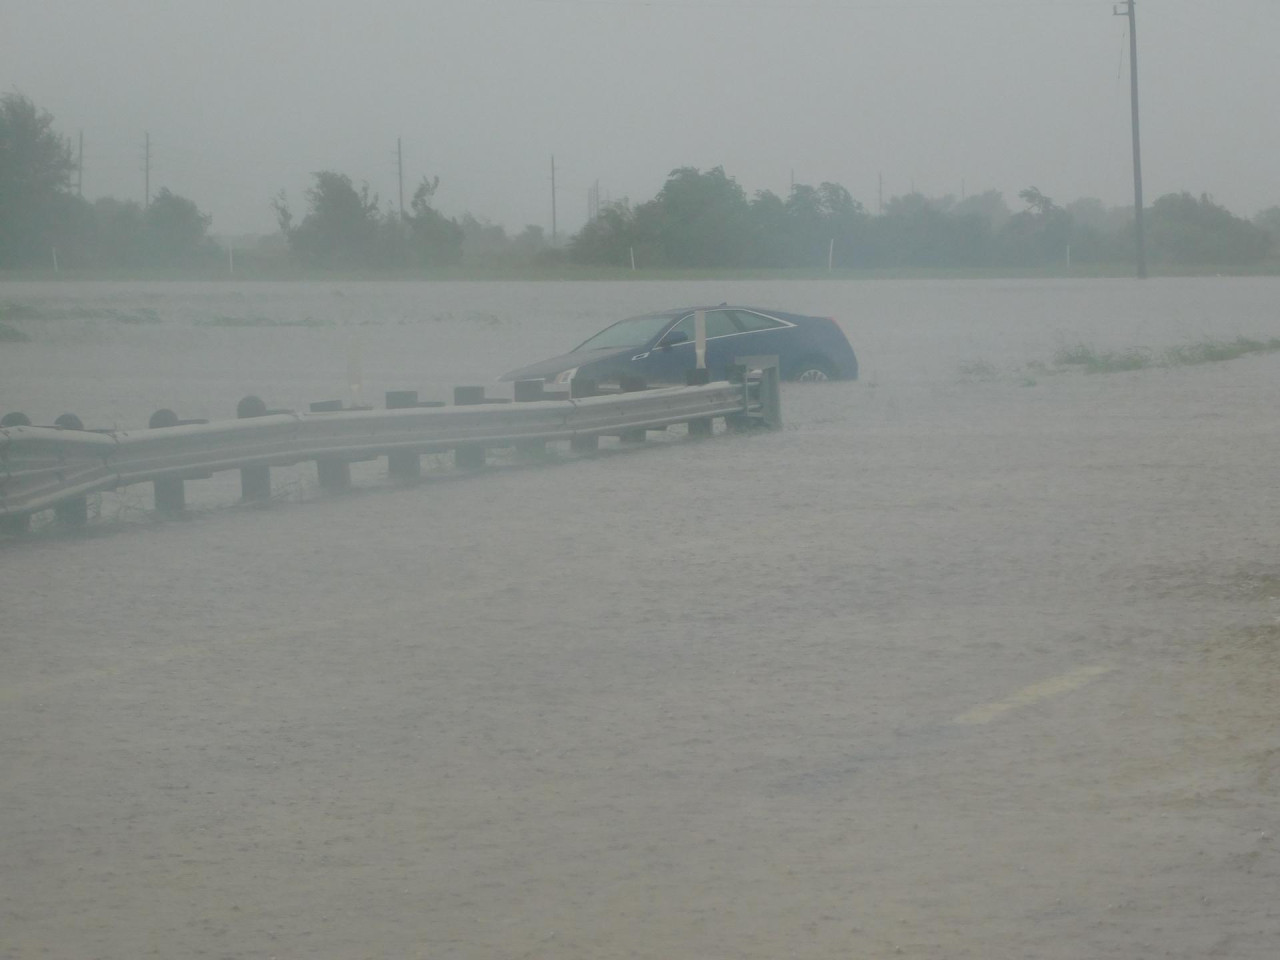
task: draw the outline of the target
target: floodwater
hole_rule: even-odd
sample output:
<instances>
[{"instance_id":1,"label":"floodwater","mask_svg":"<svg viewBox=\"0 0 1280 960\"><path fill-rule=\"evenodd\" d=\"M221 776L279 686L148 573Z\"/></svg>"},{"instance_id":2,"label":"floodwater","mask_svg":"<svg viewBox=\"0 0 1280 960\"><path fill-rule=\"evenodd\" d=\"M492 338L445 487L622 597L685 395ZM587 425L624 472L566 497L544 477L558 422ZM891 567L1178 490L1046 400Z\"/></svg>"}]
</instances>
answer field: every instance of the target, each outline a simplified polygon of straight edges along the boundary
<instances>
[{"instance_id":1,"label":"floodwater","mask_svg":"<svg viewBox=\"0 0 1280 960\"><path fill-rule=\"evenodd\" d=\"M433 459L421 485L389 485L383 464L365 464L352 494L321 497L309 470L280 471L282 496L266 508L237 506L235 475L189 484L189 517L157 521L144 487L96 498L88 532L71 536L48 524L0 546L0 958L581 958L1274 958L1280 951L1280 737L1274 719L1280 659L1280 354L1116 373L1056 369L1054 353L1082 343L1101 351L1280 335L1280 281L1191 278L1153 281L311 284L5 284L0 295L32 342L0 345L0 411L22 409L40 423L72 410L93 427L139 427L161 406L187 417L227 418L247 392L277 407L410 388L429 398L572 345L612 318L661 307L724 300L837 316L863 363L859 383L784 388L784 431L690 442L674 434L636 449L462 476Z\"/></svg>"}]
</instances>

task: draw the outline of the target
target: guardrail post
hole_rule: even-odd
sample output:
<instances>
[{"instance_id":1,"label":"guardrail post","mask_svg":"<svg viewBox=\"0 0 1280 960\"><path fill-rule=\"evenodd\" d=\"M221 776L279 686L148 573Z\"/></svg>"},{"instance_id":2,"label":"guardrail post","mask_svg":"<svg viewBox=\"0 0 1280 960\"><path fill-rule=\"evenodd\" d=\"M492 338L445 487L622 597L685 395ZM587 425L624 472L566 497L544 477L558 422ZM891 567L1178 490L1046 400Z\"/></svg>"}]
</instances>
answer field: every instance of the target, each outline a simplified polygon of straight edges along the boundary
<instances>
[{"instance_id":1,"label":"guardrail post","mask_svg":"<svg viewBox=\"0 0 1280 960\"><path fill-rule=\"evenodd\" d=\"M747 370L741 363L733 362L726 366L726 376L727 382L741 385L743 409L741 413L735 413L724 416L726 429L732 432L738 432L746 429L750 426L749 405L749 395L747 381Z\"/></svg>"},{"instance_id":2,"label":"guardrail post","mask_svg":"<svg viewBox=\"0 0 1280 960\"><path fill-rule=\"evenodd\" d=\"M701 417L690 420L687 425L689 437L710 437L713 432L713 419L708 417ZM706 368L694 368L686 372L686 384L691 387L710 384L710 371Z\"/></svg>"},{"instance_id":3,"label":"guardrail post","mask_svg":"<svg viewBox=\"0 0 1280 960\"><path fill-rule=\"evenodd\" d=\"M459 469L482 469L485 465L486 453L483 445L468 444L456 446L454 451L455 467ZM454 388L454 405L470 405L483 404L487 401L484 395L486 389L482 386L459 386Z\"/></svg>"},{"instance_id":4,"label":"guardrail post","mask_svg":"<svg viewBox=\"0 0 1280 960\"><path fill-rule=\"evenodd\" d=\"M388 454L388 477L397 480L413 480L421 477L421 459L418 453L410 451L393 451ZM397 409L416 408L419 404L417 391L386 391L386 409Z\"/></svg>"},{"instance_id":5,"label":"guardrail post","mask_svg":"<svg viewBox=\"0 0 1280 960\"><path fill-rule=\"evenodd\" d=\"M620 442L630 444L644 443L646 436L646 428L641 428L623 430L619 435ZM638 392L645 388L644 382L635 378L623 377L620 380L620 386L623 393Z\"/></svg>"},{"instance_id":6,"label":"guardrail post","mask_svg":"<svg viewBox=\"0 0 1280 960\"><path fill-rule=\"evenodd\" d=\"M744 391L744 413L741 417L725 418L732 428L757 423L769 429L782 429L779 358L775 355L737 357L732 368L734 375L731 379L740 378ZM750 382L749 375L752 370L759 370L761 374L759 381ZM750 410L753 405L758 406L758 410Z\"/></svg>"},{"instance_id":7,"label":"guardrail post","mask_svg":"<svg viewBox=\"0 0 1280 960\"><path fill-rule=\"evenodd\" d=\"M776 364L771 367L765 367L762 371L762 376L759 387L759 397L761 404L761 420L768 429L782 429L780 387L780 371Z\"/></svg>"},{"instance_id":8,"label":"guardrail post","mask_svg":"<svg viewBox=\"0 0 1280 960\"><path fill-rule=\"evenodd\" d=\"M514 383L514 402L535 402L545 399L544 380L539 379L519 380ZM538 458L546 455L547 445L544 440L525 440L517 443L516 450L518 455L531 458Z\"/></svg>"},{"instance_id":9,"label":"guardrail post","mask_svg":"<svg viewBox=\"0 0 1280 960\"><path fill-rule=\"evenodd\" d=\"M54 506L55 515L59 522L69 527L79 527L87 524L88 518L87 496L79 496L62 501ZM57 427L68 430L84 430L83 422L75 414L67 413L59 416L53 424Z\"/></svg>"},{"instance_id":10,"label":"guardrail post","mask_svg":"<svg viewBox=\"0 0 1280 960\"><path fill-rule=\"evenodd\" d=\"M318 481L322 490L330 493L343 491L350 487L350 463L342 458L327 457L316 459ZM341 412L343 408L343 401L339 399L311 402L308 409L313 413Z\"/></svg>"},{"instance_id":11,"label":"guardrail post","mask_svg":"<svg viewBox=\"0 0 1280 960\"><path fill-rule=\"evenodd\" d=\"M349 461L333 458L316 459L319 485L323 491L330 492L338 492L349 489L351 482Z\"/></svg>"},{"instance_id":12,"label":"guardrail post","mask_svg":"<svg viewBox=\"0 0 1280 960\"><path fill-rule=\"evenodd\" d=\"M29 528L31 520L30 513L20 515L8 515L0 518L0 532L16 535L26 532ZM0 428L31 425L30 418L20 412L14 411L0 417Z\"/></svg>"},{"instance_id":13,"label":"guardrail post","mask_svg":"<svg viewBox=\"0 0 1280 960\"><path fill-rule=\"evenodd\" d=\"M246 501L265 501L270 499L271 493L270 468L266 465L241 467L242 499ZM241 419L259 417L267 415L266 405L259 397L251 395L243 398L237 405L237 417Z\"/></svg>"},{"instance_id":14,"label":"guardrail post","mask_svg":"<svg viewBox=\"0 0 1280 960\"><path fill-rule=\"evenodd\" d=\"M598 395L598 386L594 380L587 378L575 378L570 380L570 398L575 399L594 396ZM570 450L576 453L587 453L599 451L599 435L585 435L571 437L570 442Z\"/></svg>"},{"instance_id":15,"label":"guardrail post","mask_svg":"<svg viewBox=\"0 0 1280 960\"><path fill-rule=\"evenodd\" d=\"M154 502L157 512L171 515L181 513L185 506L185 497L184 480L180 478L166 478L154 481ZM175 412L167 408L156 411L152 414L149 421L149 428L153 429L177 426L180 421Z\"/></svg>"}]
</instances>

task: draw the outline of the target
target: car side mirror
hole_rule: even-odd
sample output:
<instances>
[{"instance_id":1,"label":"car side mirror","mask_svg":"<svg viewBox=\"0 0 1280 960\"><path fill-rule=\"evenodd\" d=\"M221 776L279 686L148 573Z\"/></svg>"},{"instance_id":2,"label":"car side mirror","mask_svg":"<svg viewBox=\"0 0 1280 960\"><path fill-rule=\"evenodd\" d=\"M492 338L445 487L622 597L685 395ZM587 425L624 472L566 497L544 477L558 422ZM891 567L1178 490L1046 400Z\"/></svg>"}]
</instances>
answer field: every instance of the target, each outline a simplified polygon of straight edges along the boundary
<instances>
[{"instance_id":1,"label":"car side mirror","mask_svg":"<svg viewBox=\"0 0 1280 960\"><path fill-rule=\"evenodd\" d=\"M689 338L688 334L678 331L672 331L663 338L660 344L660 348L664 350L668 350L673 346L680 343L687 342Z\"/></svg>"}]
</instances>

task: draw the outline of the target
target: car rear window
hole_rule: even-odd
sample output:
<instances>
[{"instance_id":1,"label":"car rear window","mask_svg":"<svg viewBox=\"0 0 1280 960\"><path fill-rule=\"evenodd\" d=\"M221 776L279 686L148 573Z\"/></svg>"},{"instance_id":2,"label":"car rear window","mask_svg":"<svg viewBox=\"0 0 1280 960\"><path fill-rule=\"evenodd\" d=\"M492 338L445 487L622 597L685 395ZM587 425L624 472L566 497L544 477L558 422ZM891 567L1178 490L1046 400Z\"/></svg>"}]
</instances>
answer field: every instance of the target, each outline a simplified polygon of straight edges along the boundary
<instances>
[{"instance_id":1,"label":"car rear window","mask_svg":"<svg viewBox=\"0 0 1280 960\"><path fill-rule=\"evenodd\" d=\"M733 311L718 310L706 312L706 336L710 338L728 335L742 332L734 322L732 316ZM687 315L672 329L686 334L691 341L695 339L694 315Z\"/></svg>"},{"instance_id":2,"label":"car rear window","mask_svg":"<svg viewBox=\"0 0 1280 960\"><path fill-rule=\"evenodd\" d=\"M766 316L752 312L744 311L734 311L738 323L744 331L754 331L778 328L785 326L782 322Z\"/></svg>"}]
</instances>

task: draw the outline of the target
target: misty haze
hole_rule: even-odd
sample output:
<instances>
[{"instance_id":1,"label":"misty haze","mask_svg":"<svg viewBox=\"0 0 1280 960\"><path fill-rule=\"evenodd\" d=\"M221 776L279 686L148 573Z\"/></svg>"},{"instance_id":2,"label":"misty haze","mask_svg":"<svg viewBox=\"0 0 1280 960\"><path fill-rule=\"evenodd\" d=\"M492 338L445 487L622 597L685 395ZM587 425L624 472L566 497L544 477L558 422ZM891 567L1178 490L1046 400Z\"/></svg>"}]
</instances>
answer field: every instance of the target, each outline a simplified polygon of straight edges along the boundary
<instances>
[{"instance_id":1,"label":"misty haze","mask_svg":"<svg viewBox=\"0 0 1280 960\"><path fill-rule=\"evenodd\" d=\"M353 4L11 3L0 15L0 958L605 958L1257 958L1280 955L1277 688L1280 665L1280 196L1275 4L1065 0L489 0Z\"/></svg>"}]
</instances>

